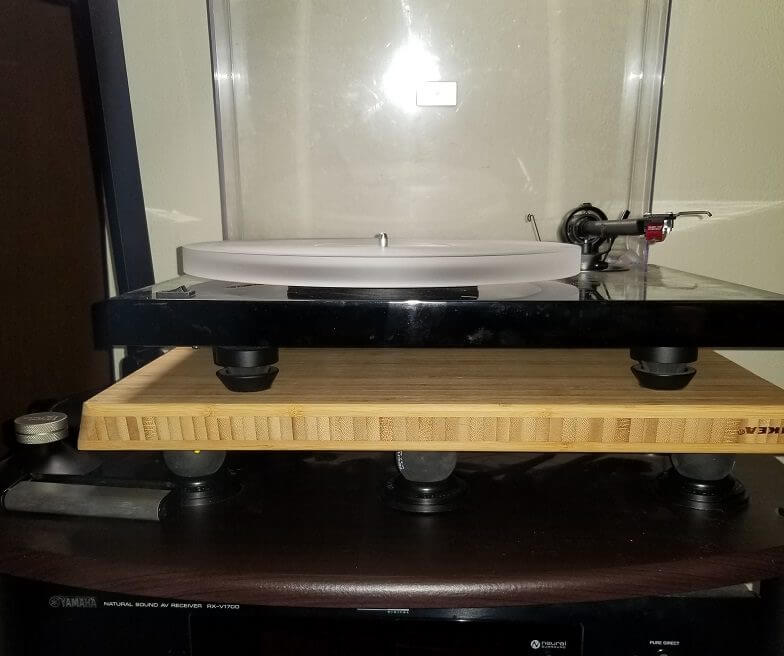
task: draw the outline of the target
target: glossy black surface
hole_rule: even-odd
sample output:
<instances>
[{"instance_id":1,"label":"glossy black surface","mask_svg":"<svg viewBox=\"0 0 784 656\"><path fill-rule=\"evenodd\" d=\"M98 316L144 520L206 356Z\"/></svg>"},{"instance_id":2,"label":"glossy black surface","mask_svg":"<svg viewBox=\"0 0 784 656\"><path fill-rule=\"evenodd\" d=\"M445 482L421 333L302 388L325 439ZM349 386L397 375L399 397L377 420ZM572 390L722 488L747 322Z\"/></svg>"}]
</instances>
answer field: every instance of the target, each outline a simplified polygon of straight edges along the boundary
<instances>
[{"instance_id":1,"label":"glossy black surface","mask_svg":"<svg viewBox=\"0 0 784 656\"><path fill-rule=\"evenodd\" d=\"M199 602L178 603L166 598L129 596L0 577L0 599L4 591L14 602L0 618L8 621L8 630L0 635L2 654L56 654L60 656L138 656L142 654L166 654L170 656L210 656L226 653L228 643L235 654L378 656L530 656L545 654L593 656L657 655L665 651L664 642L674 646L666 653L683 655L734 656L738 654L780 655L781 644L770 633L776 598L765 590L761 596L742 589L707 596L653 597L607 602L500 608L398 609L337 609L281 608L235 604L209 606ZM544 641L560 642L550 650Z\"/></svg>"},{"instance_id":2,"label":"glossy black surface","mask_svg":"<svg viewBox=\"0 0 784 656\"><path fill-rule=\"evenodd\" d=\"M110 299L95 308L96 339L100 344L164 346L173 345L255 345L298 346L611 347L648 346L784 347L784 296L652 265L647 272L589 272L567 280L479 287L476 294L457 293L453 290L411 290L401 299L401 290L317 290L221 282L182 277ZM184 285L195 294L186 298L158 298L156 294Z\"/></svg>"}]
</instances>

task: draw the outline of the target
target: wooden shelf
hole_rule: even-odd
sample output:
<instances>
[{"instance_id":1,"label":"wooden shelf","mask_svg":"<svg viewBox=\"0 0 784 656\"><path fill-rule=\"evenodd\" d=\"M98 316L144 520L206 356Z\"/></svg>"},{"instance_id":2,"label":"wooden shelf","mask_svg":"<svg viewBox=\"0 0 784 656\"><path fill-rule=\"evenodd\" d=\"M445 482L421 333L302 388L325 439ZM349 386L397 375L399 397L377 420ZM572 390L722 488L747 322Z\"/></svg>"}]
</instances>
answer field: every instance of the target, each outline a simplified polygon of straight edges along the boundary
<instances>
[{"instance_id":1,"label":"wooden shelf","mask_svg":"<svg viewBox=\"0 0 784 656\"><path fill-rule=\"evenodd\" d=\"M460 349L282 349L279 375L270 391L243 394L228 392L216 378L210 350L177 348L87 401L84 407L79 443L81 449L138 450L244 449L259 450L379 450L693 452L784 453L784 391L709 350L701 352L698 374L687 389L672 392L641 389L629 371L628 351L615 350Z\"/></svg>"},{"instance_id":2,"label":"wooden shelf","mask_svg":"<svg viewBox=\"0 0 784 656\"><path fill-rule=\"evenodd\" d=\"M739 456L735 472L750 494L749 508L737 514L674 510L656 496L656 479L668 465L666 457L610 454L461 454L457 472L470 487L460 511L437 516L418 516L387 508L379 491L396 470L392 453L229 453L229 465L243 483L237 496L221 503L167 516L162 523L0 512L0 572L30 579L116 593L221 603L350 608L469 608L581 602L691 592L784 576L784 521L777 511L784 498L784 466L770 456ZM121 471L147 471L155 453L114 453L110 462Z\"/></svg>"}]
</instances>

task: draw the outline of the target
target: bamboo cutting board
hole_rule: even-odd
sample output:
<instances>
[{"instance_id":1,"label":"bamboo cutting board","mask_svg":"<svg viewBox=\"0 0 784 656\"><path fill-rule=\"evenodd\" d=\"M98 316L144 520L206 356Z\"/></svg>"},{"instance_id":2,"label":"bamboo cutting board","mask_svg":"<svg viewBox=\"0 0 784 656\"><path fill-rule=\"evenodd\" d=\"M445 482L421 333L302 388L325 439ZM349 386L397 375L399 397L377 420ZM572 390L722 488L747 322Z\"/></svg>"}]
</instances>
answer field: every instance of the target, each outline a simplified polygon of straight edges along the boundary
<instances>
[{"instance_id":1,"label":"bamboo cutting board","mask_svg":"<svg viewBox=\"0 0 784 656\"><path fill-rule=\"evenodd\" d=\"M270 390L254 393L229 393L216 377L210 349L176 348L84 403L79 445L81 449L126 450L256 449L516 451L692 452L784 453L784 391L709 350L701 351L697 375L687 389L672 392L641 389L629 370L631 363L626 350L459 349L281 349L278 377Z\"/></svg>"}]
</instances>

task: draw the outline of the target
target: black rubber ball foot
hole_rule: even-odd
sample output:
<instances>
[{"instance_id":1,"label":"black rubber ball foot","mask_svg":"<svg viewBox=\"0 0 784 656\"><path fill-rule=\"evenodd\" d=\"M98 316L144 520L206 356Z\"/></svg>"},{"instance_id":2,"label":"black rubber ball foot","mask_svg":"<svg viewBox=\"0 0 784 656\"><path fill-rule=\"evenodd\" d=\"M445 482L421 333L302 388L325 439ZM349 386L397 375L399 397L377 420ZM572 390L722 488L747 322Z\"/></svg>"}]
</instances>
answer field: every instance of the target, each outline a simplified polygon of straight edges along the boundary
<instances>
[{"instance_id":1,"label":"black rubber ball foot","mask_svg":"<svg viewBox=\"0 0 784 656\"><path fill-rule=\"evenodd\" d=\"M635 364L630 368L633 374L641 386L645 388L657 390L677 390L685 388L690 382L696 374L696 369L690 366L686 366L683 371L672 373L665 373L651 372L639 364Z\"/></svg>"},{"instance_id":2,"label":"black rubber ball foot","mask_svg":"<svg viewBox=\"0 0 784 656\"><path fill-rule=\"evenodd\" d=\"M384 499L389 506L397 510L414 513L427 514L447 512L458 508L467 487L463 480L453 475L442 481L426 483L409 481L401 475L397 475L386 483L384 487Z\"/></svg>"},{"instance_id":3,"label":"black rubber ball foot","mask_svg":"<svg viewBox=\"0 0 784 656\"><path fill-rule=\"evenodd\" d=\"M223 502L237 494L241 487L235 475L224 469L222 469L214 475L197 478L174 477L177 486L172 497L175 504L181 508L199 508Z\"/></svg>"},{"instance_id":4,"label":"black rubber ball foot","mask_svg":"<svg viewBox=\"0 0 784 656\"><path fill-rule=\"evenodd\" d=\"M226 367L217 371L216 374L219 379L228 390L235 392L255 392L269 389L278 373L278 368L273 366L267 366L263 367Z\"/></svg>"},{"instance_id":5,"label":"black rubber ball foot","mask_svg":"<svg viewBox=\"0 0 784 656\"><path fill-rule=\"evenodd\" d=\"M661 474L657 481L658 492L662 499L669 504L678 507L704 511L734 512L744 509L748 504L749 500L744 486L733 475L728 475L721 479L713 481L702 481L685 477L680 474L673 468Z\"/></svg>"}]
</instances>

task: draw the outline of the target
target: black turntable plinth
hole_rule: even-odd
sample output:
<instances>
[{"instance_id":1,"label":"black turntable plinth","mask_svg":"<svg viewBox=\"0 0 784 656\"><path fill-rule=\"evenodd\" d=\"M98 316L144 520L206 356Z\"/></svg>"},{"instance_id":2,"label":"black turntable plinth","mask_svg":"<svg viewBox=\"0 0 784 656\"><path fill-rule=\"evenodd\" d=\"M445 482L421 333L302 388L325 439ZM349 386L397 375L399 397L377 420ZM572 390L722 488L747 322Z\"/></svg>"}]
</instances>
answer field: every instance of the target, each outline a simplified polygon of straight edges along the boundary
<instances>
[{"instance_id":1,"label":"black turntable plinth","mask_svg":"<svg viewBox=\"0 0 784 656\"><path fill-rule=\"evenodd\" d=\"M201 345L219 346L334 347L648 347L783 347L784 296L653 265L646 271L585 272L567 280L467 288L405 289L342 289L302 288L210 281L186 276L112 298L96 306L96 338L104 345L148 346Z\"/></svg>"}]
</instances>

